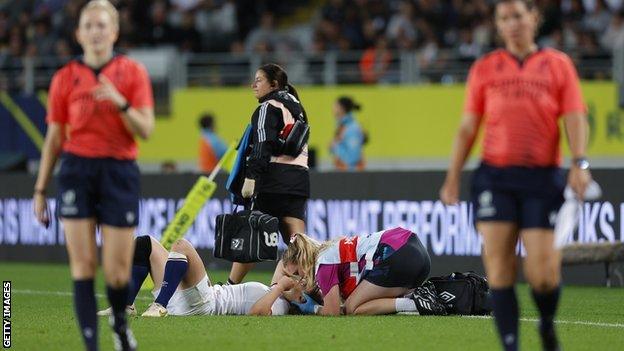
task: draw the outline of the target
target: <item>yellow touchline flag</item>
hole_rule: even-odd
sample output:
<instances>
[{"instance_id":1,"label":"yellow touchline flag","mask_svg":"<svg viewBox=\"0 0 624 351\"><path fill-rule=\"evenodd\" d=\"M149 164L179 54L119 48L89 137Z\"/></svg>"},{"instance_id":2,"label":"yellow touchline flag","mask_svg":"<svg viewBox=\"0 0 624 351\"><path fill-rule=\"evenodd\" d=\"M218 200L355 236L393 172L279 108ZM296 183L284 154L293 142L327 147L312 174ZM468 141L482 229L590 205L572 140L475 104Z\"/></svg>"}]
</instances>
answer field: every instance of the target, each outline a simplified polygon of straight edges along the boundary
<instances>
[{"instance_id":1,"label":"yellow touchline flag","mask_svg":"<svg viewBox=\"0 0 624 351\"><path fill-rule=\"evenodd\" d=\"M230 172L233 166L236 154L236 148L237 142L232 142L224 155L209 176L200 176L185 198L183 205L176 213L172 222L171 221L161 236L161 242L165 249L169 250L174 242L179 239L183 238L186 233L195 220L207 200L211 198L217 188L217 184L213 180L222 168ZM151 279L146 279L141 289L153 290L153 283Z\"/></svg>"},{"instance_id":2,"label":"yellow touchline flag","mask_svg":"<svg viewBox=\"0 0 624 351\"><path fill-rule=\"evenodd\" d=\"M221 161L218 162L222 164L222 168L229 173L231 173L235 163L236 157L237 152L236 147L238 143L237 141L233 141L229 146L227 150L220 160Z\"/></svg>"}]
</instances>

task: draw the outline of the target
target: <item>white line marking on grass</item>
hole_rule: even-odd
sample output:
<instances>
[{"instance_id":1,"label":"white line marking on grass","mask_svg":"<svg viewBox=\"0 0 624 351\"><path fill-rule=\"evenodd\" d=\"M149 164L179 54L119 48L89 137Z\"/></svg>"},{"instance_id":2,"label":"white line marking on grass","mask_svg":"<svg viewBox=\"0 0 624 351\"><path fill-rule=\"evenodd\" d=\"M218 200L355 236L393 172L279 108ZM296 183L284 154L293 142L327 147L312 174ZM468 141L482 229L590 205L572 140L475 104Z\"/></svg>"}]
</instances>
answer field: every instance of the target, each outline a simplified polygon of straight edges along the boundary
<instances>
[{"instance_id":1,"label":"white line marking on grass","mask_svg":"<svg viewBox=\"0 0 624 351\"><path fill-rule=\"evenodd\" d=\"M613 328L624 328L624 324L618 323L608 323L600 322L580 321L556 320L555 323L562 324L583 325L600 327ZM69 297L73 296L73 292L51 291L28 290L14 289L13 293L28 295L46 295L65 296ZM462 318L483 319L492 319L492 316L461 316ZM540 319L526 318L520 318L519 320L523 322L538 322ZM152 301L152 298L136 296L136 300L141 300ZM102 294L96 294L96 297L101 298L106 298L106 295ZM418 314L416 313L404 313L399 314Z\"/></svg>"},{"instance_id":2,"label":"white line marking on grass","mask_svg":"<svg viewBox=\"0 0 624 351\"><path fill-rule=\"evenodd\" d=\"M624 324L616 323L593 322L587 321L576 321L560 320L556 320L555 323L559 324L563 324L584 325L601 327L614 328L624 328ZM492 316L461 316L466 318L483 319L492 319ZM527 318L520 318L519 320L523 322L539 322L539 319Z\"/></svg>"},{"instance_id":3,"label":"white line marking on grass","mask_svg":"<svg viewBox=\"0 0 624 351\"><path fill-rule=\"evenodd\" d=\"M27 290L15 289L11 291L16 294L33 295L46 295L65 296L69 297L74 296L72 292L53 291L49 291ZM136 296L136 300L144 300L149 301L153 300L152 298ZM96 294L96 298L107 298L106 294Z\"/></svg>"}]
</instances>

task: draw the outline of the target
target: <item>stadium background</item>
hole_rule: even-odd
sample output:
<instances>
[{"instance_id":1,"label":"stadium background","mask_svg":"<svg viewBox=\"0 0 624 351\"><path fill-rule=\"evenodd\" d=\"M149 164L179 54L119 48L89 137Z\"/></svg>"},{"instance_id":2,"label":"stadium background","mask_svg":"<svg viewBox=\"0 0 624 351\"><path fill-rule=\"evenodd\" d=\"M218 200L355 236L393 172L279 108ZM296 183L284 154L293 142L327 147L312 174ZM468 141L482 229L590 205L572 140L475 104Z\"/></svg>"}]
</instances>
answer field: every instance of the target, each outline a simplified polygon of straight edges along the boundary
<instances>
[{"instance_id":1,"label":"stadium background","mask_svg":"<svg viewBox=\"0 0 624 351\"><path fill-rule=\"evenodd\" d=\"M456 207L445 207L436 199L462 106L466 73L473 60L497 46L491 11L492 0L111 0L120 11L121 31L117 49L142 62L148 68L156 97L157 122L152 139L140 145L143 193L138 233L160 235L197 177L198 114L211 111L216 117L217 133L229 142L238 137L256 103L248 87L256 67L270 60L284 65L302 97L313 127L310 145L318 158L312 173L312 197L308 204L308 233L320 239L401 224L419 233L432 255L434 275L471 269L481 272L479 237L471 224L472 210L465 202ZM13 282L13 350L74 350L82 347L73 317L70 281L61 223L54 219L46 231L33 218L31 198L45 127L46 94L53 72L80 53L73 36L80 8L87 0L0 0L0 278ZM132 327L143 350L305 349L490 350L499 345L491 320L459 317L386 316L355 318L275 318L199 316L160 320L133 318ZM605 196L599 201L584 204L574 242L624 242L624 83L624 0L536 0L543 16L538 43L563 50L572 57L580 74L592 129L588 151L595 178L602 184ZM622 288L604 288L604 266L599 263L564 268L564 293L556 323L567 350L617 349L624 344ZM356 115L371 137L366 149L367 167L364 172L334 172L328 149L335 123L330 109L338 95L352 95L364 108ZM207 203L186 236L199 249L213 281L225 281L227 262L212 259L214 216L232 209L223 189L225 174L219 175L216 195ZM526 285L520 284L522 347L531 350L540 348L535 326L538 315ZM268 282L270 263L250 273L249 280ZM101 349L113 349L106 322L100 322ZM466 200L468 175L479 157L476 149L464 178L462 198ZM624 285L622 264L613 267L613 285ZM141 312L153 298L143 290L136 303ZM163 163L176 164L174 172L161 170ZM104 294L97 294L100 308L107 304ZM104 292L101 271L96 291ZM380 66L379 75L370 70Z\"/></svg>"},{"instance_id":2,"label":"stadium background","mask_svg":"<svg viewBox=\"0 0 624 351\"><path fill-rule=\"evenodd\" d=\"M197 117L206 110L215 113L218 134L230 141L238 137L256 103L247 87L256 66L272 60L285 66L294 85L298 87L312 124L311 146L319 159L314 169L307 231L321 239L400 223L423 233L433 255L442 257L438 271L480 269L477 235L471 243L476 249L470 252L451 246L440 249L441 238L456 235L448 229L475 234L470 220L471 210L464 202L456 218L436 200L461 110L465 77L471 61L497 46L492 20L490 0L462 1L301 0L291 1L216 0L124 1L112 1L120 11L121 31L117 49L146 64L154 85L158 118L153 138L141 144L140 165L146 177L140 232L159 236L195 177L198 139ZM26 1L0 1L0 165L4 171L0 178L0 261L65 261L61 228L57 225L47 231L37 226L30 212L30 198L44 130L46 91L53 72L80 52L72 35L83 0L30 0ZM586 204L574 239L583 242L624 240L624 196L621 186L624 144L622 108L624 104L624 12L621 0L537 0L543 16L538 44L564 50L575 60L583 85L592 130L588 155L598 178L605 187L605 200ZM351 95L364 106L357 116L371 137L365 149L368 166L364 173L333 173L328 148L335 127L330 107L339 95ZM224 178L217 178L221 187L188 235L208 260L213 236L213 215L231 209L222 188ZM567 282L601 284L603 273L601 265L567 270ZM177 174L159 175L162 162L174 161ZM387 213L403 212L403 219L391 219ZM370 71L373 66L382 67L379 72ZM479 151L473 153L473 167ZM459 217L463 222L449 225Z\"/></svg>"}]
</instances>

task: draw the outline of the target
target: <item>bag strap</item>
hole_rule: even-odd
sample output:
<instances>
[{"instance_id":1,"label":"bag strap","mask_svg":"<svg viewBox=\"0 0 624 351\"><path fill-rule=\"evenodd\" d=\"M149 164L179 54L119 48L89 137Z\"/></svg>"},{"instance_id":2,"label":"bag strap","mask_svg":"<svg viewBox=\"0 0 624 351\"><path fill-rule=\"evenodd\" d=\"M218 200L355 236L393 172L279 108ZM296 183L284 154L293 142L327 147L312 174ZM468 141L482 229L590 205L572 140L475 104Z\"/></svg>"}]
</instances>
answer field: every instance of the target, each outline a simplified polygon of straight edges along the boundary
<instances>
[{"instance_id":1,"label":"bag strap","mask_svg":"<svg viewBox=\"0 0 624 351\"><path fill-rule=\"evenodd\" d=\"M250 200L250 206L249 211L253 211L253 209L254 209L257 196L257 193L255 196L254 194ZM237 209L239 205L237 203L233 211L233 213L237 211L234 211ZM244 206L245 211L247 208L247 206Z\"/></svg>"},{"instance_id":2,"label":"bag strap","mask_svg":"<svg viewBox=\"0 0 624 351\"><path fill-rule=\"evenodd\" d=\"M253 195L251 199L250 211L253 211L255 204L257 196L257 194L255 195Z\"/></svg>"}]
</instances>

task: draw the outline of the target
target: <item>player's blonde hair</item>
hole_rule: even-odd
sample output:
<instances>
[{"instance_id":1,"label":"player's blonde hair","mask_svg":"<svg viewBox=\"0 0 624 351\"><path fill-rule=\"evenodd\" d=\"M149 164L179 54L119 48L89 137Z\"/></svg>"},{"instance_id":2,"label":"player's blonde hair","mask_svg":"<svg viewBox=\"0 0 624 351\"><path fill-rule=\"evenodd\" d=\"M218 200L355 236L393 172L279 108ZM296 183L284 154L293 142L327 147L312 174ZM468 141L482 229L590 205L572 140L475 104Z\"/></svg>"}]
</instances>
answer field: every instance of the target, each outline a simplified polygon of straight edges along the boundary
<instances>
[{"instance_id":1,"label":"player's blonde hair","mask_svg":"<svg viewBox=\"0 0 624 351\"><path fill-rule=\"evenodd\" d=\"M119 14L117 10L112 3L107 0L91 0L82 8L80 14L81 18L85 12L96 9L98 10L102 10L109 14L111 18L113 25L117 28L119 28Z\"/></svg>"},{"instance_id":2,"label":"player's blonde hair","mask_svg":"<svg viewBox=\"0 0 624 351\"><path fill-rule=\"evenodd\" d=\"M298 265L300 270L299 274L303 276L306 280L305 290L310 291L316 287L315 278L315 271L316 261L320 252L330 246L335 242L331 241L325 242L321 244L313 240L303 233L295 233L291 238L290 243L283 255L282 258L284 264L291 263Z\"/></svg>"}]
</instances>

